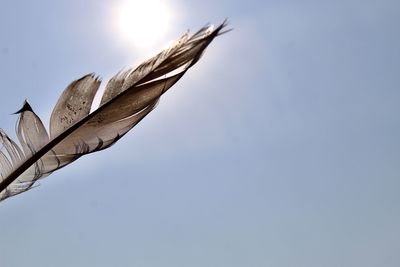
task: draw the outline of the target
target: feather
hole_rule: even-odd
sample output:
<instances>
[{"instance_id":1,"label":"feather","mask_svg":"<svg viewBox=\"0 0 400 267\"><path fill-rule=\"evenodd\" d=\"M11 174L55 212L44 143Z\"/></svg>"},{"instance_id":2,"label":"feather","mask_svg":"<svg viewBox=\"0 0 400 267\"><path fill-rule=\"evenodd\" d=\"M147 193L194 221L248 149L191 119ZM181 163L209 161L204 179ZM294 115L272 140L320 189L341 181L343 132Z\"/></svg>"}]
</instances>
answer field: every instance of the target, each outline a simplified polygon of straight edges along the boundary
<instances>
[{"instance_id":1,"label":"feather","mask_svg":"<svg viewBox=\"0 0 400 267\"><path fill-rule=\"evenodd\" d=\"M215 29L207 25L191 36L185 34L168 48L141 64L136 68L119 73L110 79L105 88L99 107L90 113L94 98L101 82L94 74L89 74L71 83L64 91L53 109L50 119L49 133L40 118L36 115L27 101L18 112L19 118L17 123L16 132L20 145L13 141L4 131L0 129L0 201L31 189L38 180L67 165L84 155L106 149L115 143L154 109L161 96L172 86L198 61L205 50L215 37L224 33L223 29L227 26L225 21Z\"/></svg>"}]
</instances>

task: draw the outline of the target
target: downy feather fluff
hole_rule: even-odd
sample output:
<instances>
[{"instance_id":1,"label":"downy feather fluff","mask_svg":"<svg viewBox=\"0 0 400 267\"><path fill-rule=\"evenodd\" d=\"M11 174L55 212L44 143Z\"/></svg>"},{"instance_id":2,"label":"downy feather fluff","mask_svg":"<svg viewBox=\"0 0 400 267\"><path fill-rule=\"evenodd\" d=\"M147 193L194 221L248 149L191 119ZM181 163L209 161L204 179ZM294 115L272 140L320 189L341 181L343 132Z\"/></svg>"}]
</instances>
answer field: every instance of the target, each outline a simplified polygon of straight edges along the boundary
<instances>
[{"instance_id":1,"label":"downy feather fluff","mask_svg":"<svg viewBox=\"0 0 400 267\"><path fill-rule=\"evenodd\" d=\"M0 129L0 201L28 190L33 187L38 180L67 165L84 155L108 148L115 143L154 109L160 97L184 75L188 69L198 61L206 48L213 40L217 36L223 33L226 22L214 29L210 26L204 27L191 36L185 34L168 48L135 68L117 74L107 84L98 108L90 113L94 97L100 85L100 80L93 74L87 75L71 83L61 95L52 112L48 133L41 120L26 101L20 111L16 129L19 145Z\"/></svg>"}]
</instances>

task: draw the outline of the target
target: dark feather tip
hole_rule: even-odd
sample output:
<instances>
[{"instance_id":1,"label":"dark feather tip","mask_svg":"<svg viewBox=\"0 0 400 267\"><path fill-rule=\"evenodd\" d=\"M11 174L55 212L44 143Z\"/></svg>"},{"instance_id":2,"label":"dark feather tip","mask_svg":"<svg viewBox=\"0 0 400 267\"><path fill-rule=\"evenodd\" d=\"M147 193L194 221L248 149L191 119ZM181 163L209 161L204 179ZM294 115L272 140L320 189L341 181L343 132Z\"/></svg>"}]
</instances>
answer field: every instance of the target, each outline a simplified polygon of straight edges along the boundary
<instances>
[{"instance_id":1,"label":"dark feather tip","mask_svg":"<svg viewBox=\"0 0 400 267\"><path fill-rule=\"evenodd\" d=\"M25 100L23 105L21 109L14 113L12 114L19 114L26 111L29 111L33 112L32 107L30 105L27 101L28 100Z\"/></svg>"}]
</instances>

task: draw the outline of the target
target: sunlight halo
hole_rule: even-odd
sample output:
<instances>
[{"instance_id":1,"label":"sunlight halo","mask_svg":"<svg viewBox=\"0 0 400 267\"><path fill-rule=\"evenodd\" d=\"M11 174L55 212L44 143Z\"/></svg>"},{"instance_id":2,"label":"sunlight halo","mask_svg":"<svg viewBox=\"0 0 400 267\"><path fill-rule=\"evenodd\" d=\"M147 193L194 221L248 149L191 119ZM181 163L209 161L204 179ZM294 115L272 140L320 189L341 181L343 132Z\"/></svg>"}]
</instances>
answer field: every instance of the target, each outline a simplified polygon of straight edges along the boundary
<instances>
[{"instance_id":1,"label":"sunlight halo","mask_svg":"<svg viewBox=\"0 0 400 267\"><path fill-rule=\"evenodd\" d=\"M137 49L146 50L159 45L170 29L170 26L172 22L172 12L170 6L168 6L168 2L164 0L122 0L116 8L114 13L115 19L114 18L117 30L123 39L124 39Z\"/></svg>"}]
</instances>

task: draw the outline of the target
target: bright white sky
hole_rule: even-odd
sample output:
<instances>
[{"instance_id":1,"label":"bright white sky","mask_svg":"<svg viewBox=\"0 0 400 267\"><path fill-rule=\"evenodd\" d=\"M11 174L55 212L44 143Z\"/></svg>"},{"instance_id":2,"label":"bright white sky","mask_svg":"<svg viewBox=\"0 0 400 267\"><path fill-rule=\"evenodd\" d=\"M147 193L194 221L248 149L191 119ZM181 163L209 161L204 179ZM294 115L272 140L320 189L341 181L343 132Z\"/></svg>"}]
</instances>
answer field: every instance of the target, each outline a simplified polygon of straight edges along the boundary
<instances>
[{"instance_id":1,"label":"bright white sky","mask_svg":"<svg viewBox=\"0 0 400 267\"><path fill-rule=\"evenodd\" d=\"M115 22L114 29L116 33L121 35L129 44L138 49L152 48L161 42L165 42L165 37L168 32L172 30L171 27L173 24L172 18L174 17L173 8L167 1L155 0L142 1L140 0L124 0L117 4L113 7L114 11L112 15Z\"/></svg>"},{"instance_id":2,"label":"bright white sky","mask_svg":"<svg viewBox=\"0 0 400 267\"><path fill-rule=\"evenodd\" d=\"M36 189L0 203L0 266L10 267L167 266L203 266L235 267L250 266L299 267L374 266L399 267L400 213L400 156L400 93L399 89L400 47L398 1L312 1L208 1L118 1L94 0L26 1L2 0L0 11L0 75L2 95L0 99L0 126L13 135L16 117L12 115L27 97L33 107L46 121L58 97L69 82L87 73L96 72L106 80L121 69L143 60L189 29L193 32L208 22L217 24L228 16L234 31L217 39L209 48L200 62L172 89L164 96L158 107L131 132L110 149L88 156L53 174Z\"/></svg>"}]
</instances>

